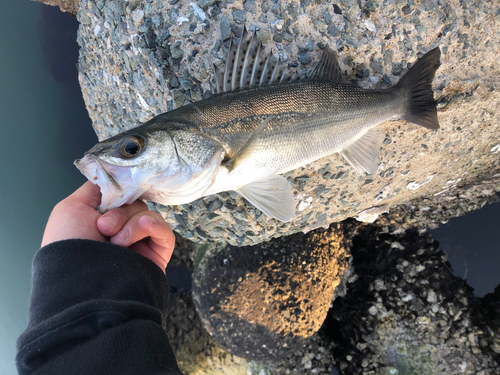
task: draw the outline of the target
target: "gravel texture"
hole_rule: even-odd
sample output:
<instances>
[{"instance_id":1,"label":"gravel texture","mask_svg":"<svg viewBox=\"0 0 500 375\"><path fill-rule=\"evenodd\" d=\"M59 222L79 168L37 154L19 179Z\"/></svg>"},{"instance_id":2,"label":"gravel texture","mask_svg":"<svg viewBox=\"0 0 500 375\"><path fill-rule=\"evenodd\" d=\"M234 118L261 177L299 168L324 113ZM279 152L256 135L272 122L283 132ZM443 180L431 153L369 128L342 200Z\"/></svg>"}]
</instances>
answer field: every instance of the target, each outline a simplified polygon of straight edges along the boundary
<instances>
[{"instance_id":1,"label":"gravel texture","mask_svg":"<svg viewBox=\"0 0 500 375\"><path fill-rule=\"evenodd\" d=\"M439 250L437 242L429 235L419 235L416 231L393 235L378 227L354 225L351 229L348 222L344 227L348 231L352 230L353 267L359 278L349 286L347 297L335 300L330 311L330 318L324 328L336 342L334 357L341 374L499 374L500 366L494 359L497 355L495 351L500 331L483 314L471 288L461 279L454 276L443 252Z\"/></svg>"},{"instance_id":2,"label":"gravel texture","mask_svg":"<svg viewBox=\"0 0 500 375\"><path fill-rule=\"evenodd\" d=\"M299 350L308 338L318 331L322 325L334 296L345 292L345 284L349 275L349 265L350 255L346 248L343 233L339 226L325 230L314 231L306 235L299 233L286 238L275 239L257 246L245 247L200 247L194 259L202 259L197 263L193 276L193 294L195 303L205 327L219 345L236 355L255 360L271 360Z\"/></svg>"},{"instance_id":3,"label":"gravel texture","mask_svg":"<svg viewBox=\"0 0 500 375\"><path fill-rule=\"evenodd\" d=\"M498 374L500 370L500 328L499 287L492 293L480 299L474 297L472 290L462 279L455 277L445 255L430 236L413 229L391 234L389 226L380 226L348 220L335 227L336 236L342 235L348 251L353 252L349 274L329 310L329 315L319 331L297 343L293 350L276 355L270 360L249 361L225 352L200 328L205 325L221 345L220 337L230 344L233 338L227 328L232 322L239 328L241 309L236 309L235 314L222 316L216 301L211 315L201 311L202 319L196 314L191 297L186 295L178 306L174 299L169 322L179 333L174 336L174 346L187 374L213 373L215 367L222 373L262 375L281 374L474 374ZM220 294L235 295L236 288L227 287L238 283L227 282L232 274L237 275L239 271L228 264L235 260L223 253L180 239L172 265L188 261L190 269L194 263L203 262L210 266L217 258L226 267L213 269L221 278L212 282L205 280L207 286L213 286L213 296L202 296L199 287L193 290L194 299L212 298L215 302ZM264 263L272 254L256 251L246 269L253 270L252 264ZM265 297L281 289L271 287L262 291L260 298L247 298L256 304L265 302ZM277 337L263 336L266 344L274 345ZM263 316L280 321L283 317L274 312ZM239 353L248 359L255 357L255 353ZM320 233L310 232L308 236L324 235L324 229ZM242 344L259 342L250 338ZM249 325L243 332L254 332ZM225 292L221 293L221 285L226 285ZM223 365L218 361L222 358L226 359ZM244 285L243 276L238 285ZM206 256L199 257L206 250ZM297 239L288 243L298 243Z\"/></svg>"},{"instance_id":4,"label":"gravel texture","mask_svg":"<svg viewBox=\"0 0 500 375\"><path fill-rule=\"evenodd\" d=\"M169 1L105 1L81 0L78 18L81 24L78 40L81 47L79 77L85 101L99 138L103 139L134 127L156 115L211 95L212 65L223 66L229 39L240 37L244 23L290 70L307 71L313 67L325 45L338 50L342 71L351 82L365 88L385 88L396 83L416 58L437 45L442 49L442 65L433 84L438 100L440 130L434 132L400 121L391 121L379 126L386 135L377 174L360 176L336 154L286 174L296 197L296 215L291 223L282 223L266 217L235 193L223 193L180 206L170 207L150 205L160 212L178 233L197 242L213 241L228 242L234 245L251 245L277 237L316 228L354 216L367 209L383 205L390 209L416 198L432 196L456 184L459 188L500 173L499 75L498 69L500 32L497 3L464 1L420 2L361 2L346 0L333 4L324 0L287 3L264 1L201 1L197 3Z\"/></svg>"}]
</instances>

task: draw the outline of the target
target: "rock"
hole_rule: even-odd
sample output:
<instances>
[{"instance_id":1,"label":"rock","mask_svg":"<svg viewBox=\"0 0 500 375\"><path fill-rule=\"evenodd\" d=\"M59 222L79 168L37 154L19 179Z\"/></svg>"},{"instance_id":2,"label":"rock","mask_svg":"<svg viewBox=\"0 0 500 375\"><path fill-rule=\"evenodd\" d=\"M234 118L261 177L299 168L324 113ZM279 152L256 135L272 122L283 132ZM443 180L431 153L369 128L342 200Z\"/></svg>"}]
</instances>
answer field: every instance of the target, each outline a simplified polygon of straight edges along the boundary
<instances>
[{"instance_id":1,"label":"rock","mask_svg":"<svg viewBox=\"0 0 500 375\"><path fill-rule=\"evenodd\" d=\"M234 22L242 24L242 23L246 22L246 11L242 10L235 10L231 12L233 13L232 14Z\"/></svg>"},{"instance_id":2,"label":"rock","mask_svg":"<svg viewBox=\"0 0 500 375\"><path fill-rule=\"evenodd\" d=\"M78 9L79 0L32 0L34 1L43 3L47 5L54 6L58 6L62 12L66 12L70 13L75 18L79 8Z\"/></svg>"},{"instance_id":3,"label":"rock","mask_svg":"<svg viewBox=\"0 0 500 375\"><path fill-rule=\"evenodd\" d=\"M257 34L267 52L277 48L272 38L278 33L294 36L280 42L288 58L287 64L299 61L299 53L308 52L311 62L293 69L306 73L322 54L318 44L338 50L341 69L346 78L362 88L385 88L396 83L418 56L439 45L442 50L442 63L434 83L441 127L438 131L431 131L400 121L389 121L379 126L391 142L382 146L378 172L369 178L358 174L336 154L329 156L286 174L296 198L296 215L290 223L281 223L267 217L241 197L223 196L222 200L233 208L208 215L206 207L216 197L207 197L187 205L172 207L152 205L177 232L196 241L228 242L234 245L251 245L277 237L310 230L351 217L373 207L385 205L391 208L390 217L400 205L408 205L415 216L440 215L441 209L418 213L410 208L415 200L443 206L447 199L454 205L468 186L486 181L500 173L497 148L500 143L500 95L498 89L500 78L497 69L500 51L493 2L472 2L465 7L457 0L408 3L411 11L408 15L400 9L408 4L399 2L363 2L361 13L357 4L350 6L339 3L332 8L332 3L305 1L299 6L282 7L272 2L256 2L258 12L245 11L246 24L258 29ZM173 108L173 88L168 86L169 76L188 70L197 90L189 90L183 103L195 102L194 91L201 97L209 94L213 77L209 68L213 63L223 68L227 45L215 52L214 47L219 39L226 40L241 31L243 24L235 24L233 16L234 7L217 6L218 12L210 12L210 27L191 30L189 2L178 2L174 8L165 0L150 3L117 1L111 2L81 0L78 18L81 22L78 39L80 46L79 77L85 102L95 130L101 140L137 126L155 116ZM324 21L323 11L331 16L326 33L314 28L314 21ZM170 36L156 46L146 41L151 33ZM167 56L178 41L182 43L182 57ZM143 19L136 23L131 14L137 10L145 11ZM317 172L327 165L331 167L329 180ZM364 21L368 11L374 27L369 31ZM391 190L385 198L378 193L390 183ZM293 178L305 175L311 179L295 184ZM245 220L235 219L235 212L247 214ZM321 183L325 188L320 196L315 193ZM482 201L481 194L466 199ZM176 219L176 215L184 217L183 226ZM301 54L302 61L308 61L307 55ZM201 51L195 56L191 55L195 49ZM307 52L298 48L307 45Z\"/></svg>"},{"instance_id":4,"label":"rock","mask_svg":"<svg viewBox=\"0 0 500 375\"><path fill-rule=\"evenodd\" d=\"M483 337L483 349L488 351L497 362L500 363L500 285L498 285L493 292L486 295L480 299L480 311L484 314L479 314L474 317L478 324L484 323L486 320L488 327L489 335Z\"/></svg>"},{"instance_id":5,"label":"rock","mask_svg":"<svg viewBox=\"0 0 500 375\"><path fill-rule=\"evenodd\" d=\"M217 1L215 0L198 0L198 3L200 7L204 10L207 10L209 6L211 6Z\"/></svg>"},{"instance_id":6,"label":"rock","mask_svg":"<svg viewBox=\"0 0 500 375\"><path fill-rule=\"evenodd\" d=\"M202 322L196 312L190 293L182 292L177 294L171 295L167 312L168 320L167 331L171 345L175 353L177 362L183 374L196 375L248 375L249 365L245 359L233 355L220 348L202 326Z\"/></svg>"},{"instance_id":7,"label":"rock","mask_svg":"<svg viewBox=\"0 0 500 375\"><path fill-rule=\"evenodd\" d=\"M312 60L312 59L308 51L302 51L298 53L297 58L299 62L303 65L305 65L309 64Z\"/></svg>"},{"instance_id":8,"label":"rock","mask_svg":"<svg viewBox=\"0 0 500 375\"><path fill-rule=\"evenodd\" d=\"M344 227L345 234L352 234L353 267L358 278L348 286L349 293L333 302L325 328L335 342L333 355L338 364L342 374L363 374L367 373L394 374L400 373L419 374L427 373L440 374L500 374L500 364L495 361L494 344L500 337L500 332L495 332L490 320L484 318L470 287L461 279L454 276L443 252L439 250L438 245L429 235L420 235L415 231L410 231L403 235L391 235L380 228L369 225L361 225L347 222Z\"/></svg>"},{"instance_id":9,"label":"rock","mask_svg":"<svg viewBox=\"0 0 500 375\"><path fill-rule=\"evenodd\" d=\"M170 50L172 58L176 59L183 58L181 57L185 54L184 53L180 47L182 43L183 42L178 41L176 42L175 42L170 46Z\"/></svg>"},{"instance_id":10,"label":"rock","mask_svg":"<svg viewBox=\"0 0 500 375\"><path fill-rule=\"evenodd\" d=\"M218 346L213 339L203 327L200 317L196 312L191 293L191 274L193 267L193 262L191 258L196 248L196 244L179 236L176 236L176 245L166 271L170 286L170 295L168 307L166 314L166 330L178 364L182 372L187 375L245 375L249 373L250 364L244 359L233 355Z\"/></svg>"},{"instance_id":11,"label":"rock","mask_svg":"<svg viewBox=\"0 0 500 375\"><path fill-rule=\"evenodd\" d=\"M230 37L231 33L231 28L229 18L225 17L227 16L222 16L220 22L220 31L221 39L224 40L228 39Z\"/></svg>"},{"instance_id":12,"label":"rock","mask_svg":"<svg viewBox=\"0 0 500 375\"><path fill-rule=\"evenodd\" d=\"M252 0L245 0L243 4L246 11L247 11L253 14L256 14L257 8L256 2Z\"/></svg>"},{"instance_id":13,"label":"rock","mask_svg":"<svg viewBox=\"0 0 500 375\"><path fill-rule=\"evenodd\" d=\"M286 238L279 238L255 247L214 246L210 249L204 248L194 257L201 260L195 268L193 279L193 297L198 311L207 330L219 345L235 355L254 360L277 360L286 354L300 349L304 343L304 339L311 337L321 327L334 295L344 292L343 286L348 277L349 254L344 246L343 232L337 227L327 230L321 230L305 234L296 234Z\"/></svg>"}]
</instances>

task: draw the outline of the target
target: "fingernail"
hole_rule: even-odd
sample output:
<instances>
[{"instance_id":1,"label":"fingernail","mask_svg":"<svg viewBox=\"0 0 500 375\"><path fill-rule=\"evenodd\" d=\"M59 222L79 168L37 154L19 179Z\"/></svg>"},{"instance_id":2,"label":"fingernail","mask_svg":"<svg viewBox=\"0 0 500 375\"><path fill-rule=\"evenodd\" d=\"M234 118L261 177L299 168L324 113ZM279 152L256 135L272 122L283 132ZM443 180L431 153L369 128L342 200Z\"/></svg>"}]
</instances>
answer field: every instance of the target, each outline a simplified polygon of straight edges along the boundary
<instances>
[{"instance_id":1,"label":"fingernail","mask_svg":"<svg viewBox=\"0 0 500 375\"><path fill-rule=\"evenodd\" d=\"M104 225L111 229L115 229L117 226L117 218L113 216L104 216L106 217L101 217L101 222L104 221Z\"/></svg>"},{"instance_id":2,"label":"fingernail","mask_svg":"<svg viewBox=\"0 0 500 375\"><path fill-rule=\"evenodd\" d=\"M148 218L152 225L156 225L158 224L158 220L155 218L149 217L151 216L145 216Z\"/></svg>"},{"instance_id":3,"label":"fingernail","mask_svg":"<svg viewBox=\"0 0 500 375\"><path fill-rule=\"evenodd\" d=\"M130 231L128 227L124 227L120 232L119 236L121 240L126 241L129 239L130 235Z\"/></svg>"}]
</instances>

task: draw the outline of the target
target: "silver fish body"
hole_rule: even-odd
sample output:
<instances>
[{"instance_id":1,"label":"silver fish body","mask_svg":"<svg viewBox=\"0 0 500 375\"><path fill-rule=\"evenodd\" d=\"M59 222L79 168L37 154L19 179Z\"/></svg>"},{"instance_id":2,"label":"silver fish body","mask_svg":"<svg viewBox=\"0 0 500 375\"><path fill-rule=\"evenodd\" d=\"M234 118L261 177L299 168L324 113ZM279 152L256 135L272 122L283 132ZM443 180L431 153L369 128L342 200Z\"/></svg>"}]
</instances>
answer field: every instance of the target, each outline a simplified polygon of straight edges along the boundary
<instances>
[{"instance_id":1,"label":"silver fish body","mask_svg":"<svg viewBox=\"0 0 500 375\"><path fill-rule=\"evenodd\" d=\"M341 150L364 135L370 129L380 123L402 114L404 107L404 96L401 89L379 90L366 90L350 85L327 81L311 80L259 87L238 92L223 93L211 99L180 108L174 116L197 124L201 132L216 140L223 146L227 158L233 157L264 120L271 118L258 136L238 157L238 161L229 169L222 166L215 181L208 194L229 190L235 190L257 179L265 178L270 175L284 173ZM161 119L168 121L168 113Z\"/></svg>"},{"instance_id":2,"label":"silver fish body","mask_svg":"<svg viewBox=\"0 0 500 375\"><path fill-rule=\"evenodd\" d=\"M366 90L344 82L335 53L327 48L310 79L278 83L273 75L265 84L253 84L257 76L255 66L260 61L254 57L253 64L248 64L248 52L240 68L234 67L233 72L243 72L231 78L232 86L238 88L160 115L140 126L99 143L75 164L89 179L100 186L104 197L100 209L104 211L132 201L139 197L168 205L185 204L203 196L234 189L266 214L283 221L290 221L294 214L293 194L281 174L338 151L359 172L373 173L376 169L383 136L375 126L391 118L405 119L431 129L439 128L431 85L435 72L439 66L440 49L434 49L417 62L395 87L385 90ZM246 41L245 51L260 51L261 46L255 47L254 37ZM237 52L232 51L238 62L245 52L240 44ZM266 73L267 62L261 75Z\"/></svg>"}]
</instances>

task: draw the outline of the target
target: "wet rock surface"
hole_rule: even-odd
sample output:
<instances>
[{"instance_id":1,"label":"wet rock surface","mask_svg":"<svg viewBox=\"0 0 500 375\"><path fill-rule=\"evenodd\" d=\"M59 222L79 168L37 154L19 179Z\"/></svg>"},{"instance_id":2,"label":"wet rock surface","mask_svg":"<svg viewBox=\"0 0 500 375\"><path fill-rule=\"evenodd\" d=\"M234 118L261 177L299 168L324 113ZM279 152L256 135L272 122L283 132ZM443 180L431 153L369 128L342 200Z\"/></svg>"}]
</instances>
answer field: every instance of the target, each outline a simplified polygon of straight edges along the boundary
<instances>
[{"instance_id":1,"label":"wet rock surface","mask_svg":"<svg viewBox=\"0 0 500 375\"><path fill-rule=\"evenodd\" d=\"M31 0L43 3L47 5L54 6L58 6L61 11L70 13L72 16L76 17L79 7L79 0Z\"/></svg>"},{"instance_id":2,"label":"wet rock surface","mask_svg":"<svg viewBox=\"0 0 500 375\"><path fill-rule=\"evenodd\" d=\"M195 308L190 291L173 291L170 298L168 311L167 332L179 366L182 372L187 375L240 375L247 374L250 366L246 359L235 356L220 348L204 328Z\"/></svg>"},{"instance_id":3,"label":"wet rock surface","mask_svg":"<svg viewBox=\"0 0 500 375\"><path fill-rule=\"evenodd\" d=\"M206 326L222 347L227 348L220 340L239 345L223 326L240 324L238 315L245 309L238 308L235 314L216 314L207 304L201 318L194 311L194 304L190 297L178 306L172 305L171 322L179 332L173 339L186 343L178 355L191 365L183 368L187 374L213 371L207 364L219 363L220 370L229 369L235 374L337 374L415 374L497 374L500 370L499 345L500 341L499 288L480 299L475 298L472 289L462 279L455 277L444 253L439 250L439 244L426 234L420 234L415 228L391 235L390 228L348 220L335 228L352 254L350 273L346 284L336 288L339 292L329 309L328 317L317 333L301 340L287 350L277 350L280 354L269 359L247 360L257 356L253 353L240 352L246 361L221 349L202 327ZM200 254L199 245L181 239L173 264ZM227 255L209 251L204 254L220 254L214 258L227 267L218 273L222 280L232 272ZM277 336L264 335L258 340L250 340L244 344L275 345L276 340L282 343L287 341ZM265 297L273 293L274 287L260 293L260 298L239 301L256 306L266 304ZM270 308L266 315L256 316L255 320L266 318L280 321L282 317ZM215 296L220 295L220 282L209 282ZM208 298L199 294L201 288L194 288L193 299ZM266 256L261 253L252 259L253 265ZM249 326L244 326L245 337L254 332ZM217 358L228 358L227 366L218 362ZM235 295L235 289L226 288L227 295ZM188 349L191 340L197 349ZM200 359L200 368L193 362ZM233 362L241 365L236 371ZM205 344L210 349L202 350ZM188 313L184 306L190 306ZM253 269L250 263L246 268Z\"/></svg>"},{"instance_id":4,"label":"wet rock surface","mask_svg":"<svg viewBox=\"0 0 500 375\"><path fill-rule=\"evenodd\" d=\"M202 258L195 270L193 277L193 294L196 305L205 327L219 345L236 355L255 360L272 360L300 350L308 338L318 331L323 323L334 295L343 294L349 274L348 270L350 255L346 248L342 232L338 226L327 230L320 230L306 234L296 234L286 238L275 239L257 246L249 247L200 248L201 254L197 254L195 258Z\"/></svg>"},{"instance_id":5,"label":"wet rock surface","mask_svg":"<svg viewBox=\"0 0 500 375\"><path fill-rule=\"evenodd\" d=\"M385 88L397 82L418 56L439 45L442 51L442 64L434 83L439 111L440 130L432 132L401 121L390 121L379 126L386 135L377 173L373 176L356 174L338 155L333 155L286 174L296 198L296 215L291 223L282 223L266 217L236 194L222 193L181 206L171 207L152 205L183 236L199 242L211 241L228 242L234 245L247 245L341 221L377 206L396 207L413 199L442 193L445 197L453 184L460 188L500 173L500 142L498 48L498 6L492 3L464 2L455 1L410 3L389 2L381 3L346 1L337 4L306 1L300 5L266 1L201 1L197 3L163 1L141 2L81 0L78 18L81 24L78 41L81 47L79 77L88 110L99 138L103 139L134 127L156 115L210 96L212 77L211 65L223 66L229 39L240 37L244 22L276 57L299 73L311 69L319 57L323 45L338 50L342 71L348 80L364 88Z\"/></svg>"},{"instance_id":6,"label":"wet rock surface","mask_svg":"<svg viewBox=\"0 0 500 375\"><path fill-rule=\"evenodd\" d=\"M443 252L439 250L438 243L428 235L420 235L415 231L400 235L392 235L383 229L372 226L350 227L350 223L345 223L346 230L354 229L352 239L353 267L358 278L348 286L349 291L346 297L334 301L324 328L336 343L333 355L342 374L428 374L498 374L500 366L495 360L495 344L499 337L498 328L492 325L492 320L484 318L479 302L474 296L471 288L461 279L454 276Z\"/></svg>"},{"instance_id":7,"label":"wet rock surface","mask_svg":"<svg viewBox=\"0 0 500 375\"><path fill-rule=\"evenodd\" d=\"M479 209L483 207L487 204L498 202L500 195L500 174L496 174L488 178L465 185L460 184L460 181L450 181L447 185L447 189L444 193L420 197L410 201L406 204L391 208L388 213L379 216L376 222L377 226L387 226L391 232L396 231L400 233L407 229L416 228L420 230L435 229L441 224L447 223L451 218L461 216Z\"/></svg>"}]
</instances>

